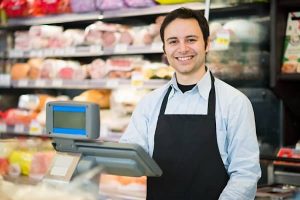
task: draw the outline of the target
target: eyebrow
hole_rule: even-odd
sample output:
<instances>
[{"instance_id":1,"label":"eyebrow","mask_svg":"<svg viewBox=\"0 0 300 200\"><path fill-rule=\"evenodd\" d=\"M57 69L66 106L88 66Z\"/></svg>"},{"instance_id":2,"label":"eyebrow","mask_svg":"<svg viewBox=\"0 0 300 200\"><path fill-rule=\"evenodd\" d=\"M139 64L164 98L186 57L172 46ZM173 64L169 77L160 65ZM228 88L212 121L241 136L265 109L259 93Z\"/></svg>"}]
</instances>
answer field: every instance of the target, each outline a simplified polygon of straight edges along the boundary
<instances>
[{"instance_id":1,"label":"eyebrow","mask_svg":"<svg viewBox=\"0 0 300 200\"><path fill-rule=\"evenodd\" d=\"M199 36L195 35L189 35L184 38L199 38ZM177 39L177 37L169 37L171 38L167 38L166 41Z\"/></svg>"}]
</instances>

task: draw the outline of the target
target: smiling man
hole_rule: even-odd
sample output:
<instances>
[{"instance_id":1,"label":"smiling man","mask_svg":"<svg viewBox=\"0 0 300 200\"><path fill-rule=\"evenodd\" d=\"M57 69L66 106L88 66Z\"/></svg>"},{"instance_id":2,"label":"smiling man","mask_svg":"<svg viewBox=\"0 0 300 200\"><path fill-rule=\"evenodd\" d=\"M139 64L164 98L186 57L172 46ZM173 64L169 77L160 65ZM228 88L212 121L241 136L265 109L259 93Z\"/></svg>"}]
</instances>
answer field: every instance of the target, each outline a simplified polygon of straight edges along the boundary
<instances>
[{"instance_id":1,"label":"smiling man","mask_svg":"<svg viewBox=\"0 0 300 200\"><path fill-rule=\"evenodd\" d=\"M249 200L255 197L257 182L261 174L259 162L259 154L253 109L247 97L237 90L224 82L214 77L210 71L205 65L205 58L209 44L209 29L207 21L200 12L184 8L180 8L169 13L162 24L160 34L164 45L163 49L168 61L175 71L173 78L164 86L150 93L139 103L132 116L131 121L120 142L140 144L153 158L163 170L163 176L147 178L147 200L218 200Z\"/></svg>"}]
</instances>

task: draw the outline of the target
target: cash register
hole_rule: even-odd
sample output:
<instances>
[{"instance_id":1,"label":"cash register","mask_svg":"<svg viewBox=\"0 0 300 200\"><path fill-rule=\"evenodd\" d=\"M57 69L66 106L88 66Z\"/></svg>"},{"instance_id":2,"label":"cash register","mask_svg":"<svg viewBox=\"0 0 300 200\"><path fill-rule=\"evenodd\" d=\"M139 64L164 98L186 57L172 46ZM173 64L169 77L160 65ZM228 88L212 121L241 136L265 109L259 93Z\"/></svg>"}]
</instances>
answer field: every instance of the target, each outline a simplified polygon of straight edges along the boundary
<instances>
[{"instance_id":1,"label":"cash register","mask_svg":"<svg viewBox=\"0 0 300 200\"><path fill-rule=\"evenodd\" d=\"M53 161L50 169L45 177L46 180L52 180L68 182L76 175L92 169L96 166L101 166L105 173L116 175L131 176L135 177L142 176L162 176L162 171L156 163L145 151L142 147L136 144L129 144L105 142L99 140L100 134L100 108L96 103L68 101L53 101L46 104L46 131L49 136L53 138L53 145L57 153Z\"/></svg>"}]
</instances>

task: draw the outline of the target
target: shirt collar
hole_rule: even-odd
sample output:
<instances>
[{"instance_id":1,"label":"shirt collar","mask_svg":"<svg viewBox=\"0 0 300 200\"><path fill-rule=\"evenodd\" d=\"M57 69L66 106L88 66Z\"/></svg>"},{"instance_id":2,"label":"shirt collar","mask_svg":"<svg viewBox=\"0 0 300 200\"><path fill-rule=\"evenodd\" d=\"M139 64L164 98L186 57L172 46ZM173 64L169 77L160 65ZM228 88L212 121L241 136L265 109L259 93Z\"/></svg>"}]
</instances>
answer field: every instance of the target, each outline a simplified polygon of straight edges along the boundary
<instances>
[{"instance_id":1,"label":"shirt collar","mask_svg":"<svg viewBox=\"0 0 300 200\"><path fill-rule=\"evenodd\" d=\"M198 91L200 95L201 96L206 100L208 100L209 96L209 94L211 87L211 77L209 69L208 69L204 75L201 79L197 84ZM176 78L176 74L174 73L171 80L170 79L170 84L175 91L174 92L174 93L181 90L178 87Z\"/></svg>"}]
</instances>

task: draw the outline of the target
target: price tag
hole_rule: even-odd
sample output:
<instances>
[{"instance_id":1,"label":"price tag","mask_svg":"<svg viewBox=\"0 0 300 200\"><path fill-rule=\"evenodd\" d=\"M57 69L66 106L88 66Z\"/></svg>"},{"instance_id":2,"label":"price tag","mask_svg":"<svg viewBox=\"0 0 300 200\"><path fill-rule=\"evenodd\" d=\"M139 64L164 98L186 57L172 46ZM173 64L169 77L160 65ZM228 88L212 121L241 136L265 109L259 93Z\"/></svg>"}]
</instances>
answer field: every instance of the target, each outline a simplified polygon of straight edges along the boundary
<instances>
[{"instance_id":1,"label":"price tag","mask_svg":"<svg viewBox=\"0 0 300 200\"><path fill-rule=\"evenodd\" d=\"M76 50L75 49L74 47L69 47L65 49L64 54L65 55L74 55Z\"/></svg>"},{"instance_id":2,"label":"price tag","mask_svg":"<svg viewBox=\"0 0 300 200\"><path fill-rule=\"evenodd\" d=\"M140 72L132 72L131 81L131 86L136 87L142 87L144 84L144 78L142 73Z\"/></svg>"},{"instance_id":3,"label":"price tag","mask_svg":"<svg viewBox=\"0 0 300 200\"><path fill-rule=\"evenodd\" d=\"M62 87L63 85L63 80L59 79L56 79L52 80L52 86L57 87Z\"/></svg>"},{"instance_id":4,"label":"price tag","mask_svg":"<svg viewBox=\"0 0 300 200\"><path fill-rule=\"evenodd\" d=\"M19 133L24 133L25 132L25 128L23 124L16 124L14 127L14 132Z\"/></svg>"},{"instance_id":5,"label":"price tag","mask_svg":"<svg viewBox=\"0 0 300 200\"><path fill-rule=\"evenodd\" d=\"M230 34L228 30L220 30L222 31L218 31L218 33L216 35L216 39L211 42L211 50L225 50L229 49L230 39Z\"/></svg>"},{"instance_id":6,"label":"price tag","mask_svg":"<svg viewBox=\"0 0 300 200\"><path fill-rule=\"evenodd\" d=\"M4 123L0 123L0 133L3 132L1 133L6 133L7 131L7 125Z\"/></svg>"},{"instance_id":7,"label":"price tag","mask_svg":"<svg viewBox=\"0 0 300 200\"><path fill-rule=\"evenodd\" d=\"M107 79L106 86L106 87L111 88L115 88L119 86L119 80L115 79L109 79L108 81Z\"/></svg>"},{"instance_id":8,"label":"price tag","mask_svg":"<svg viewBox=\"0 0 300 200\"><path fill-rule=\"evenodd\" d=\"M55 49L53 53L55 57L56 56L60 56L64 55L65 51L64 49Z\"/></svg>"},{"instance_id":9,"label":"price tag","mask_svg":"<svg viewBox=\"0 0 300 200\"><path fill-rule=\"evenodd\" d=\"M54 56L52 55L54 55L54 50L52 49L44 49L43 53L44 57Z\"/></svg>"},{"instance_id":10,"label":"price tag","mask_svg":"<svg viewBox=\"0 0 300 200\"><path fill-rule=\"evenodd\" d=\"M28 85L28 80L26 79L21 79L23 80L19 80L18 83L18 87L27 87Z\"/></svg>"},{"instance_id":11,"label":"price tag","mask_svg":"<svg viewBox=\"0 0 300 200\"><path fill-rule=\"evenodd\" d=\"M39 79L35 81L35 86L38 87L42 87L46 86L46 80L42 79Z\"/></svg>"},{"instance_id":12,"label":"price tag","mask_svg":"<svg viewBox=\"0 0 300 200\"><path fill-rule=\"evenodd\" d=\"M126 44L116 44L114 50L115 53L123 53L127 51L128 49L128 45Z\"/></svg>"},{"instance_id":13,"label":"price tag","mask_svg":"<svg viewBox=\"0 0 300 200\"><path fill-rule=\"evenodd\" d=\"M158 51L163 51L163 43L161 42L155 42L151 44L151 50Z\"/></svg>"},{"instance_id":14,"label":"price tag","mask_svg":"<svg viewBox=\"0 0 300 200\"><path fill-rule=\"evenodd\" d=\"M37 54L37 50L31 50L29 53L29 57L37 57L38 53Z\"/></svg>"},{"instance_id":15,"label":"price tag","mask_svg":"<svg viewBox=\"0 0 300 200\"><path fill-rule=\"evenodd\" d=\"M0 74L0 86L10 86L11 84L11 78L9 74Z\"/></svg>"},{"instance_id":16,"label":"price tag","mask_svg":"<svg viewBox=\"0 0 300 200\"><path fill-rule=\"evenodd\" d=\"M13 49L15 50L11 50L9 54L10 54L10 57L15 58L23 57L24 53L22 50L21 50Z\"/></svg>"},{"instance_id":17,"label":"price tag","mask_svg":"<svg viewBox=\"0 0 300 200\"><path fill-rule=\"evenodd\" d=\"M37 121L33 121L30 123L29 130L29 134L38 135L42 134L42 127Z\"/></svg>"},{"instance_id":18,"label":"price tag","mask_svg":"<svg viewBox=\"0 0 300 200\"><path fill-rule=\"evenodd\" d=\"M100 53L98 54L103 53L102 48L100 45L93 45L91 46L90 47L90 53L95 53L93 54Z\"/></svg>"}]
</instances>

